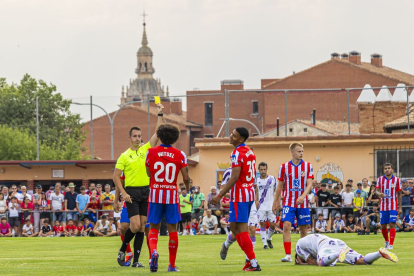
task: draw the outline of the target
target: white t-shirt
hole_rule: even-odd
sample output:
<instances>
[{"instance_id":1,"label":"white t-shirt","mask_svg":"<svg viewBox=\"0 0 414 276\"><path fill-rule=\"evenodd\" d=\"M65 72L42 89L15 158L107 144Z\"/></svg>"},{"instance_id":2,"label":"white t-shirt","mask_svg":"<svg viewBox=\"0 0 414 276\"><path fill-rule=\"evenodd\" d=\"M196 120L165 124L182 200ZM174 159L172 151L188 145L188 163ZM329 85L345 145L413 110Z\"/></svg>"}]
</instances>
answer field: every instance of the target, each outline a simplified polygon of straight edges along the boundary
<instances>
[{"instance_id":1,"label":"white t-shirt","mask_svg":"<svg viewBox=\"0 0 414 276\"><path fill-rule=\"evenodd\" d=\"M33 197L31 196L33 195L31 195L28 193L25 194L27 195L20 194L22 195L22 199L24 199L24 197L30 198L29 199L31 202Z\"/></svg>"},{"instance_id":2,"label":"white t-shirt","mask_svg":"<svg viewBox=\"0 0 414 276\"><path fill-rule=\"evenodd\" d=\"M112 224L111 227L112 231L116 231L116 227L115 224Z\"/></svg>"},{"instance_id":3,"label":"white t-shirt","mask_svg":"<svg viewBox=\"0 0 414 276\"><path fill-rule=\"evenodd\" d=\"M56 195L56 193L52 193L50 194L50 198L52 205L52 209L55 210L62 210L62 205L64 201L64 197L63 194Z\"/></svg>"},{"instance_id":4,"label":"white t-shirt","mask_svg":"<svg viewBox=\"0 0 414 276\"><path fill-rule=\"evenodd\" d=\"M338 221L335 219L333 223L334 227L335 228L339 227L338 228L342 226L343 227L345 227L344 221L341 219Z\"/></svg>"},{"instance_id":5,"label":"white t-shirt","mask_svg":"<svg viewBox=\"0 0 414 276\"><path fill-rule=\"evenodd\" d=\"M28 231L25 233L29 235L33 234L33 226L31 223L28 227L25 223L22 229L25 231Z\"/></svg>"},{"instance_id":6,"label":"white t-shirt","mask_svg":"<svg viewBox=\"0 0 414 276\"><path fill-rule=\"evenodd\" d=\"M344 201L344 206L349 205L347 204L352 204L353 199L354 197L354 193L352 192L347 193L345 190L342 195L343 203Z\"/></svg>"},{"instance_id":7,"label":"white t-shirt","mask_svg":"<svg viewBox=\"0 0 414 276\"><path fill-rule=\"evenodd\" d=\"M209 219L208 216L204 216L202 224L203 224L203 226L205 225L208 230L214 230L216 224L217 226L218 222L216 216L212 215Z\"/></svg>"},{"instance_id":8,"label":"white t-shirt","mask_svg":"<svg viewBox=\"0 0 414 276\"><path fill-rule=\"evenodd\" d=\"M23 194L21 193L16 193L15 196L19 203L22 203L24 198Z\"/></svg>"},{"instance_id":9,"label":"white t-shirt","mask_svg":"<svg viewBox=\"0 0 414 276\"><path fill-rule=\"evenodd\" d=\"M269 211L267 210L272 210L273 203L274 197L274 193L276 189L277 185L276 180L274 176L268 175L265 179L259 178L256 179L256 183L258 190L258 194L259 198L256 200L259 200L259 206L258 210Z\"/></svg>"},{"instance_id":10,"label":"white t-shirt","mask_svg":"<svg viewBox=\"0 0 414 276\"><path fill-rule=\"evenodd\" d=\"M16 205L14 209L12 209L13 205L13 203L11 202L9 202L9 217L18 217L18 214L19 206L17 202Z\"/></svg>"},{"instance_id":11,"label":"white t-shirt","mask_svg":"<svg viewBox=\"0 0 414 276\"><path fill-rule=\"evenodd\" d=\"M104 226L102 223L102 220L98 220L97 224L98 222L97 230L99 230L108 229L109 227L109 222L107 219Z\"/></svg>"},{"instance_id":12,"label":"white t-shirt","mask_svg":"<svg viewBox=\"0 0 414 276\"><path fill-rule=\"evenodd\" d=\"M322 222L319 220L317 220L315 224L315 228L320 229L325 229L327 226L327 224L325 220L322 220Z\"/></svg>"},{"instance_id":13,"label":"white t-shirt","mask_svg":"<svg viewBox=\"0 0 414 276\"><path fill-rule=\"evenodd\" d=\"M5 211L6 207L6 199L2 200L0 200L0 211Z\"/></svg>"},{"instance_id":14,"label":"white t-shirt","mask_svg":"<svg viewBox=\"0 0 414 276\"><path fill-rule=\"evenodd\" d=\"M311 202L315 200L315 195L313 193L309 193L311 194L308 194L309 207L316 207L316 203L315 201L312 205Z\"/></svg>"}]
</instances>

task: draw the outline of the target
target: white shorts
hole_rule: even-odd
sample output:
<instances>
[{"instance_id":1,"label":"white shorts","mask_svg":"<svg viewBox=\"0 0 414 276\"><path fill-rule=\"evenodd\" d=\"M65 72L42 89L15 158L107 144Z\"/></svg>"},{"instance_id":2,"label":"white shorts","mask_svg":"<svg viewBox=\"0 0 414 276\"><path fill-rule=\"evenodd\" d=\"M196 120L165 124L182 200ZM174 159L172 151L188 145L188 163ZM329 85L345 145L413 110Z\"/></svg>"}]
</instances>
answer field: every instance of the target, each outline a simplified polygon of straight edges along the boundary
<instances>
[{"instance_id":1,"label":"white shorts","mask_svg":"<svg viewBox=\"0 0 414 276\"><path fill-rule=\"evenodd\" d=\"M323 214L323 217L326 221L329 217L329 209L321 207L318 207L317 210L317 218L315 219L318 219L319 214Z\"/></svg>"},{"instance_id":2,"label":"white shorts","mask_svg":"<svg viewBox=\"0 0 414 276\"><path fill-rule=\"evenodd\" d=\"M250 213L248 221L248 226L253 226L258 227L259 223L258 225L258 219L257 212L256 208L252 208L250 212ZM255 204L254 202L253 204Z\"/></svg>"},{"instance_id":3,"label":"white shorts","mask_svg":"<svg viewBox=\"0 0 414 276\"><path fill-rule=\"evenodd\" d=\"M201 226L200 231L200 232L206 235L212 235L214 234L214 230L208 230L204 231L204 230ZM218 233L216 234L220 234L220 228L217 228L216 232Z\"/></svg>"},{"instance_id":4,"label":"white shorts","mask_svg":"<svg viewBox=\"0 0 414 276\"><path fill-rule=\"evenodd\" d=\"M322 241L319 247L317 258L318 264L323 259L321 258L331 255L335 253L335 254L339 255L340 251L346 247L347 245L342 241L338 239L327 239ZM346 257L344 263L354 265L358 259L363 258L363 256L355 251L351 249L347 255L346 253ZM335 262L330 265L331 266L335 266L337 262L337 259Z\"/></svg>"},{"instance_id":5,"label":"white shorts","mask_svg":"<svg viewBox=\"0 0 414 276\"><path fill-rule=\"evenodd\" d=\"M257 213L257 217L258 215L259 222L264 222L268 221L274 223L276 222L276 217L272 210L258 210Z\"/></svg>"}]
</instances>

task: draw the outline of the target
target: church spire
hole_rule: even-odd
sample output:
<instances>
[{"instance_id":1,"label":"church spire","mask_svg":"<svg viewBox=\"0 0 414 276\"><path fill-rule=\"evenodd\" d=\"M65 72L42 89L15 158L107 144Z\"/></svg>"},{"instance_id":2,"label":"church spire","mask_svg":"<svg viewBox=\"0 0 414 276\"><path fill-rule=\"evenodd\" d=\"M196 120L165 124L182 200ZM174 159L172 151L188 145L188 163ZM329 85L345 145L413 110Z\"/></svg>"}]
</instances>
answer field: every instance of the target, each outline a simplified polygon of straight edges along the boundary
<instances>
[{"instance_id":1,"label":"church spire","mask_svg":"<svg viewBox=\"0 0 414 276\"><path fill-rule=\"evenodd\" d=\"M143 46L147 46L148 44L148 42L146 32L146 26L145 17L149 15L145 13L145 10L143 14L142 13L143 19L143 33L142 44Z\"/></svg>"}]
</instances>

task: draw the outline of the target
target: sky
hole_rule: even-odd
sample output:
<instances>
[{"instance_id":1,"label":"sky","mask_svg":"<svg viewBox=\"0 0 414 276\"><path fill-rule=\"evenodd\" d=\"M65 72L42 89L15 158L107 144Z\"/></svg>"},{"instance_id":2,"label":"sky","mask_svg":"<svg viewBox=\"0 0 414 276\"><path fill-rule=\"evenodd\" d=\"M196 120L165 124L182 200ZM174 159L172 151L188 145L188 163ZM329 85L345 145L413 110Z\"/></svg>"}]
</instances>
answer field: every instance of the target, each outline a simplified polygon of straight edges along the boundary
<instances>
[{"instance_id":1,"label":"sky","mask_svg":"<svg viewBox=\"0 0 414 276\"><path fill-rule=\"evenodd\" d=\"M136 77L136 53L141 45L143 13L145 7L148 41L153 54L154 78L161 78L162 85L169 86L170 95L185 95L186 91L195 89L206 90L220 89L220 81L227 79L242 79L246 89L259 88L261 78L282 78L328 60L333 52L343 53L355 50L361 52L362 61L370 61L370 55L374 53L383 54L383 65L414 75L414 38L411 31L414 21L414 1L306 0L173 0L123 0L119 1L101 0L0 0L0 76L11 82L18 82L27 73L34 77L56 85L59 93L75 102L88 103L91 95L94 102L110 112L115 111L120 103L121 87L129 84L129 80ZM89 120L89 108L85 106L73 106L71 111L80 113L85 120ZM103 115L102 111L94 109L94 118Z\"/></svg>"}]
</instances>

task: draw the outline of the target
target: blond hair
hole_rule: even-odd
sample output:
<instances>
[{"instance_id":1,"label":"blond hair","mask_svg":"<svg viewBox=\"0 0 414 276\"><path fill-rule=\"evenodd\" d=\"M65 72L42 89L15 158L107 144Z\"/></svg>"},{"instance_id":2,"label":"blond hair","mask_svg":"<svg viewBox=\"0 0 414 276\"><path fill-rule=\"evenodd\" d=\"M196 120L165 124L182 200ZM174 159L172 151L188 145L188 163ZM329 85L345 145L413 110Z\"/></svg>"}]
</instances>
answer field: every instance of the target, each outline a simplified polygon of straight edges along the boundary
<instances>
[{"instance_id":1,"label":"blond hair","mask_svg":"<svg viewBox=\"0 0 414 276\"><path fill-rule=\"evenodd\" d=\"M303 148L303 145L301 143L295 142L291 144L290 143L289 150L292 151L293 150L298 146Z\"/></svg>"}]
</instances>

